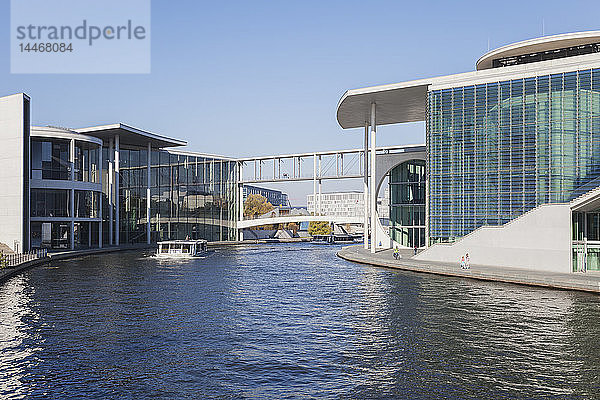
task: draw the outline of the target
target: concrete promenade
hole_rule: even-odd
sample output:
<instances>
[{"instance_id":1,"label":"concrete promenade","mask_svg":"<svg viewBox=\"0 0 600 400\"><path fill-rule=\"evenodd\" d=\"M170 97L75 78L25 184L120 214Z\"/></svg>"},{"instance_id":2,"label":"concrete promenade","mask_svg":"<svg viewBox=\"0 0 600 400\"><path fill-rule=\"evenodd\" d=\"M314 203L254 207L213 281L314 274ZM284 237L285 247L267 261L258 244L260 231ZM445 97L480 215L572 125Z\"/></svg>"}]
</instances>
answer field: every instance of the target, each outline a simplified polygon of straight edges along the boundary
<instances>
[{"instance_id":1,"label":"concrete promenade","mask_svg":"<svg viewBox=\"0 0 600 400\"><path fill-rule=\"evenodd\" d=\"M412 259L413 252L409 250L401 252L402 257L397 260L393 259L393 250L385 250L372 254L361 245L345 247L336 253L339 257L349 261L383 267L423 273L430 273L440 275L525 285L600 293L600 273L595 272L566 274L553 272L533 271L525 269L508 267L504 268L471 264L471 268L466 270L460 268L459 260L454 264L425 261Z\"/></svg>"}]
</instances>

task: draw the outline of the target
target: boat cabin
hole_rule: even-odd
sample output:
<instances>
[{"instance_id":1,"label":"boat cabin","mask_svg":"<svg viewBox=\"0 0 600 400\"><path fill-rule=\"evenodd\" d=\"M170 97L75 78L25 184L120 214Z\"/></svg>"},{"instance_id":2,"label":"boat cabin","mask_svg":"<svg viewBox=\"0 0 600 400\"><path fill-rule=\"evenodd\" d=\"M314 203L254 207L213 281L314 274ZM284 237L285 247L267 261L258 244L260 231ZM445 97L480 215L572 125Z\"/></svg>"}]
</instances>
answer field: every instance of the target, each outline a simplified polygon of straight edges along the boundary
<instances>
[{"instance_id":1,"label":"boat cabin","mask_svg":"<svg viewBox=\"0 0 600 400\"><path fill-rule=\"evenodd\" d=\"M203 255L207 250L207 240L173 240L171 241L166 241L158 242L157 256L162 257L195 257Z\"/></svg>"}]
</instances>

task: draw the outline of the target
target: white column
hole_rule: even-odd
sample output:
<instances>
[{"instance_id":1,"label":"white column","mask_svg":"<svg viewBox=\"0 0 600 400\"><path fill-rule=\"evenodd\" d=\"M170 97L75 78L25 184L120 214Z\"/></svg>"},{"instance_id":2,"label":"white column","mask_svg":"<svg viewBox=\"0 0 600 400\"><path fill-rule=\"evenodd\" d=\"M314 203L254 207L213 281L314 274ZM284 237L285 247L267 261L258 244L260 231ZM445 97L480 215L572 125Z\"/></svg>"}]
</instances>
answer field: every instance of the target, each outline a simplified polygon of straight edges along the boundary
<instances>
[{"instance_id":1,"label":"white column","mask_svg":"<svg viewBox=\"0 0 600 400\"><path fill-rule=\"evenodd\" d=\"M317 163L317 156L316 152L313 156L313 215L317 215Z\"/></svg>"},{"instance_id":2,"label":"white column","mask_svg":"<svg viewBox=\"0 0 600 400\"><path fill-rule=\"evenodd\" d=\"M99 235L98 242L98 248L102 248L103 230L103 211L102 180L103 176L102 174L103 170L102 169L103 161L102 157L103 151L102 153L103 148L100 145L98 156L98 170L100 186L101 190L99 194L99 200L98 204L99 210L98 215L99 219L98 234Z\"/></svg>"},{"instance_id":3,"label":"white column","mask_svg":"<svg viewBox=\"0 0 600 400\"><path fill-rule=\"evenodd\" d=\"M244 221L244 210L243 187L242 179L243 169L243 163L239 162L237 167L238 167L237 179L238 201L239 212L238 221ZM238 240L243 242L243 230L238 228Z\"/></svg>"},{"instance_id":4,"label":"white column","mask_svg":"<svg viewBox=\"0 0 600 400\"><path fill-rule=\"evenodd\" d=\"M70 217L71 221L70 226L70 249L74 251L74 231L75 217L74 196L75 192L73 186L70 190ZM70 149L69 157L69 161L71 166L70 177L72 184L75 180L75 140L71 138L70 144L69 151Z\"/></svg>"},{"instance_id":5,"label":"white column","mask_svg":"<svg viewBox=\"0 0 600 400\"><path fill-rule=\"evenodd\" d=\"M113 209L114 205L113 196L114 191L113 180L114 175L113 171L114 161L114 142L112 138L109 141L109 145L108 180L108 194L109 216L109 238L108 243L110 247L114 244L113 237L114 228L113 223L114 220L113 215Z\"/></svg>"},{"instance_id":6,"label":"white column","mask_svg":"<svg viewBox=\"0 0 600 400\"><path fill-rule=\"evenodd\" d=\"M322 182L321 178L322 174L322 158L319 154L318 161L318 177L319 175L318 184L318 215L321 216L322 214Z\"/></svg>"},{"instance_id":7,"label":"white column","mask_svg":"<svg viewBox=\"0 0 600 400\"><path fill-rule=\"evenodd\" d=\"M152 143L148 142L147 147L147 188L146 192L147 198L146 206L147 218L147 232L146 236L147 244L151 244L151 225L150 221L151 207L151 192L150 188L151 184L151 144Z\"/></svg>"},{"instance_id":8,"label":"white column","mask_svg":"<svg viewBox=\"0 0 600 400\"><path fill-rule=\"evenodd\" d=\"M115 137L114 165L115 173L115 230L115 245L120 245L120 210L119 187L120 181L119 174L120 168L119 164L120 152L120 139L118 134Z\"/></svg>"},{"instance_id":9,"label":"white column","mask_svg":"<svg viewBox=\"0 0 600 400\"><path fill-rule=\"evenodd\" d=\"M375 253L377 241L377 218L376 203L377 199L376 186L376 118L376 105L373 101L371 105L371 113L370 117L371 121L371 172L370 170L371 177L370 182L371 186L370 191L371 231L371 253Z\"/></svg>"},{"instance_id":10,"label":"white column","mask_svg":"<svg viewBox=\"0 0 600 400\"><path fill-rule=\"evenodd\" d=\"M364 217L363 221L364 233L364 249L369 249L369 187L368 183L369 177L368 173L369 169L368 165L369 163L369 156L368 158L369 150L369 125L368 121L365 122L364 145L364 163L363 167L364 171L364 180L363 184L364 192Z\"/></svg>"}]
</instances>

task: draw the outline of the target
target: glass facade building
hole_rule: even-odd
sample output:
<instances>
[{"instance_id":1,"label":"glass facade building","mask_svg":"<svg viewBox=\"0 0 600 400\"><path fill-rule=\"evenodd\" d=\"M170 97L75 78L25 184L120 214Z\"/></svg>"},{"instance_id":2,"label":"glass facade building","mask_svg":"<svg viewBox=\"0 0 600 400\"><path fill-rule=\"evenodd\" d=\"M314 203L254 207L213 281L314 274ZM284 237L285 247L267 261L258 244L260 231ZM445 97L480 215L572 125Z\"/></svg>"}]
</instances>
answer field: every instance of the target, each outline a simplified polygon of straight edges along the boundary
<instances>
[{"instance_id":1,"label":"glass facade building","mask_svg":"<svg viewBox=\"0 0 600 400\"><path fill-rule=\"evenodd\" d=\"M567 202L597 186L595 179L600 177L600 102L600 68L576 71L437 90L428 91L426 126L429 188L428 195L428 214L430 243L452 242L483 225L501 225L542 204Z\"/></svg>"},{"instance_id":2,"label":"glass facade building","mask_svg":"<svg viewBox=\"0 0 600 400\"><path fill-rule=\"evenodd\" d=\"M150 217L151 241L179 239L205 239L209 241L227 241L236 239L236 161L173 151L152 149L150 157ZM147 163L148 149L130 148L120 149L119 194L120 243L145 243L147 238ZM104 193L104 242L109 243L109 210L108 191L105 184ZM104 165L103 171L108 171L108 148L104 148Z\"/></svg>"},{"instance_id":3,"label":"glass facade building","mask_svg":"<svg viewBox=\"0 0 600 400\"><path fill-rule=\"evenodd\" d=\"M237 240L237 161L222 157L165 149L186 144L181 141L157 135L120 124L115 125L86 128L84 133L56 127L34 127L31 140L30 183L30 219L32 248L66 249L81 249L115 245L124 245L178 239L205 239L209 241Z\"/></svg>"},{"instance_id":4,"label":"glass facade building","mask_svg":"<svg viewBox=\"0 0 600 400\"><path fill-rule=\"evenodd\" d=\"M100 158L101 140L62 128L44 127L33 127L31 138L30 175L30 236L31 248L70 249L79 249L95 247L99 244L100 204Z\"/></svg>"}]
</instances>

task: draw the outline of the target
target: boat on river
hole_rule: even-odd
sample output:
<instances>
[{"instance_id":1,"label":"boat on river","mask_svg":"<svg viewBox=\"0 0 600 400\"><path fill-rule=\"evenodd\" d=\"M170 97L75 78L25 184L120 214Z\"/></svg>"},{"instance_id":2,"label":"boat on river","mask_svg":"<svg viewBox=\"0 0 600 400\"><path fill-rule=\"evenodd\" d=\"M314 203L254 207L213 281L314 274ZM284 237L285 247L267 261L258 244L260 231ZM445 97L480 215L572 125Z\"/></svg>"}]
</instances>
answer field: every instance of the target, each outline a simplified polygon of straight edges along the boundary
<instances>
[{"instance_id":1,"label":"boat on river","mask_svg":"<svg viewBox=\"0 0 600 400\"><path fill-rule=\"evenodd\" d=\"M157 243L158 245L156 256L162 258L191 258L204 256L207 252L207 240L178 240L162 241Z\"/></svg>"}]
</instances>

